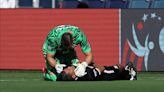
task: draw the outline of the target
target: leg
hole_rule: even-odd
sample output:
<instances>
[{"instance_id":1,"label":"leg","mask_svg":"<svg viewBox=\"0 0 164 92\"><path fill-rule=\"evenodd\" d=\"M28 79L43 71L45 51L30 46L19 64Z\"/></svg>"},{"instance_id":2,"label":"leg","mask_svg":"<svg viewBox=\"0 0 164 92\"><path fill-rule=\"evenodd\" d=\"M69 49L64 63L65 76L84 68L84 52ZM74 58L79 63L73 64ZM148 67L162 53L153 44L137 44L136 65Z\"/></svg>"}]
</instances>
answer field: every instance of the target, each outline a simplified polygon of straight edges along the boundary
<instances>
[{"instance_id":1,"label":"leg","mask_svg":"<svg viewBox=\"0 0 164 92\"><path fill-rule=\"evenodd\" d=\"M103 70L101 77L102 77L102 80L123 80L127 79L127 75L128 77L129 75L127 71L125 71L125 69L122 65L118 64L117 65L111 66L105 66L104 72Z\"/></svg>"},{"instance_id":2,"label":"leg","mask_svg":"<svg viewBox=\"0 0 164 92\"><path fill-rule=\"evenodd\" d=\"M46 58L46 54L44 53L45 62L46 64L46 68L44 68L42 69L43 77L45 80L54 81L58 80L57 79L56 73L57 75L57 73L51 70L55 70L48 64L48 62Z\"/></svg>"},{"instance_id":3,"label":"leg","mask_svg":"<svg viewBox=\"0 0 164 92\"><path fill-rule=\"evenodd\" d=\"M133 63L131 62L127 63L127 65L125 67L125 71L127 71L128 72L130 76L130 80L137 80L137 70Z\"/></svg>"},{"instance_id":4,"label":"leg","mask_svg":"<svg viewBox=\"0 0 164 92\"><path fill-rule=\"evenodd\" d=\"M52 72L48 72L50 73L45 73L44 75L44 79L50 81L56 81L57 80L57 76Z\"/></svg>"},{"instance_id":5,"label":"leg","mask_svg":"<svg viewBox=\"0 0 164 92\"><path fill-rule=\"evenodd\" d=\"M105 69L103 70L99 78L101 80L109 80L107 81L112 80L119 80L120 78L120 72L119 74L120 71L118 67L119 66L104 66Z\"/></svg>"},{"instance_id":6,"label":"leg","mask_svg":"<svg viewBox=\"0 0 164 92\"><path fill-rule=\"evenodd\" d=\"M43 68L42 70L43 74L43 78L46 80L51 81L56 81L57 80L57 76L56 69L54 72L54 68L53 70L50 65L47 63L46 64L46 68Z\"/></svg>"}]
</instances>

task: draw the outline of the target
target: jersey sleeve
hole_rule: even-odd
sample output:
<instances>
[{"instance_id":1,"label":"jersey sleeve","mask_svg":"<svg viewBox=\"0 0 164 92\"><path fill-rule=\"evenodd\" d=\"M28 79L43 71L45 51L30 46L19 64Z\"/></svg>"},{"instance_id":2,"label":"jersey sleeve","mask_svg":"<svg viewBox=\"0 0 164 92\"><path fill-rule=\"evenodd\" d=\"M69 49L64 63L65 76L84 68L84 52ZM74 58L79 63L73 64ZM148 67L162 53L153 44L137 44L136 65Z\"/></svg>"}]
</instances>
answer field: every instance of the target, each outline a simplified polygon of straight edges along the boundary
<instances>
[{"instance_id":1,"label":"jersey sleeve","mask_svg":"<svg viewBox=\"0 0 164 92\"><path fill-rule=\"evenodd\" d=\"M53 33L54 32L50 32L46 39L45 43L44 41L43 50L44 54L50 53L51 54L55 54L56 52L56 48L55 37Z\"/></svg>"},{"instance_id":2,"label":"jersey sleeve","mask_svg":"<svg viewBox=\"0 0 164 92\"><path fill-rule=\"evenodd\" d=\"M81 40L80 45L82 49L83 52L86 53L91 51L91 48L89 42L88 42L86 37L84 33L82 33L80 37L81 37Z\"/></svg>"}]
</instances>

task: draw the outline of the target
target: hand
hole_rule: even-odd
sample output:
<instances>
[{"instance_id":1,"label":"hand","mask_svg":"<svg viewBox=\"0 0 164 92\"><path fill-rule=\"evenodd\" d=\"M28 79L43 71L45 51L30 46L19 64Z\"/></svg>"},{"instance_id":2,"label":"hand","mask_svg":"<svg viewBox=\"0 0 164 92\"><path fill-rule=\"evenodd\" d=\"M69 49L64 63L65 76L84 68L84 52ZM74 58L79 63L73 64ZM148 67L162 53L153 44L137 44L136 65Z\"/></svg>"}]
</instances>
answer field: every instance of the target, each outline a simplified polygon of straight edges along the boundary
<instances>
[{"instance_id":1,"label":"hand","mask_svg":"<svg viewBox=\"0 0 164 92\"><path fill-rule=\"evenodd\" d=\"M63 71L63 67L67 67L66 66L65 64L56 64L55 68L57 72L57 73L61 73Z\"/></svg>"},{"instance_id":2,"label":"hand","mask_svg":"<svg viewBox=\"0 0 164 92\"><path fill-rule=\"evenodd\" d=\"M84 71L86 71L86 67L88 66L87 62L81 62L83 63L79 63L74 71L76 76L78 77L82 77L88 73Z\"/></svg>"}]
</instances>

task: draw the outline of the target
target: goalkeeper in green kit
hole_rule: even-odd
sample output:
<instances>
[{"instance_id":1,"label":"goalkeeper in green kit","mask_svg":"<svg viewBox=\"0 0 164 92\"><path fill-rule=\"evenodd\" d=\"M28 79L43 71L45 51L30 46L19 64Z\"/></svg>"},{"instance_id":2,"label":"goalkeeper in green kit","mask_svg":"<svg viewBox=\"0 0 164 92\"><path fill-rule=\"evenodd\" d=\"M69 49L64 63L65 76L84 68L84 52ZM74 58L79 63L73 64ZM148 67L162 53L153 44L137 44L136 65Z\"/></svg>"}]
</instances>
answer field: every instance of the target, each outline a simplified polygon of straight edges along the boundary
<instances>
[{"instance_id":1,"label":"goalkeeper in green kit","mask_svg":"<svg viewBox=\"0 0 164 92\"><path fill-rule=\"evenodd\" d=\"M48 35L43 45L43 50L44 56L46 63L46 69L44 69L42 70L44 74L44 79L47 80L55 81L58 80L58 76L63 70L65 68L69 66L76 66L76 68L74 71L76 75L76 76L80 77L85 75L86 73L85 71L87 66L92 63L93 59L93 58L90 45L84 33L78 27L69 25L62 25L55 27ZM75 49L74 48L79 44L85 56L85 59L83 60L78 60Z\"/></svg>"}]
</instances>

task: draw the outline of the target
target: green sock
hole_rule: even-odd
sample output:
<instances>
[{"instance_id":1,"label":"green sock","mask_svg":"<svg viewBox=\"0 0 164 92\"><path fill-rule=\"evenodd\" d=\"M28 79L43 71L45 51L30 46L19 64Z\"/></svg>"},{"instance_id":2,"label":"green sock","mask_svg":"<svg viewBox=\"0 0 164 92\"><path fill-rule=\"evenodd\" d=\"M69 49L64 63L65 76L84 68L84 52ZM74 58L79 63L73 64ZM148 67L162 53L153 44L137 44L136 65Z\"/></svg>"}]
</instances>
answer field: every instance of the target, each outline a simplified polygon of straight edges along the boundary
<instances>
[{"instance_id":1,"label":"green sock","mask_svg":"<svg viewBox=\"0 0 164 92\"><path fill-rule=\"evenodd\" d=\"M44 76L46 80L50 80L50 76L47 72L45 75L44 73Z\"/></svg>"},{"instance_id":2,"label":"green sock","mask_svg":"<svg viewBox=\"0 0 164 92\"><path fill-rule=\"evenodd\" d=\"M55 81L57 80L57 76L55 75L51 75L47 73L44 75L44 76L46 80Z\"/></svg>"},{"instance_id":3,"label":"green sock","mask_svg":"<svg viewBox=\"0 0 164 92\"><path fill-rule=\"evenodd\" d=\"M51 82L52 81L56 81L57 80L57 76L54 74L55 75L50 75Z\"/></svg>"}]
</instances>

